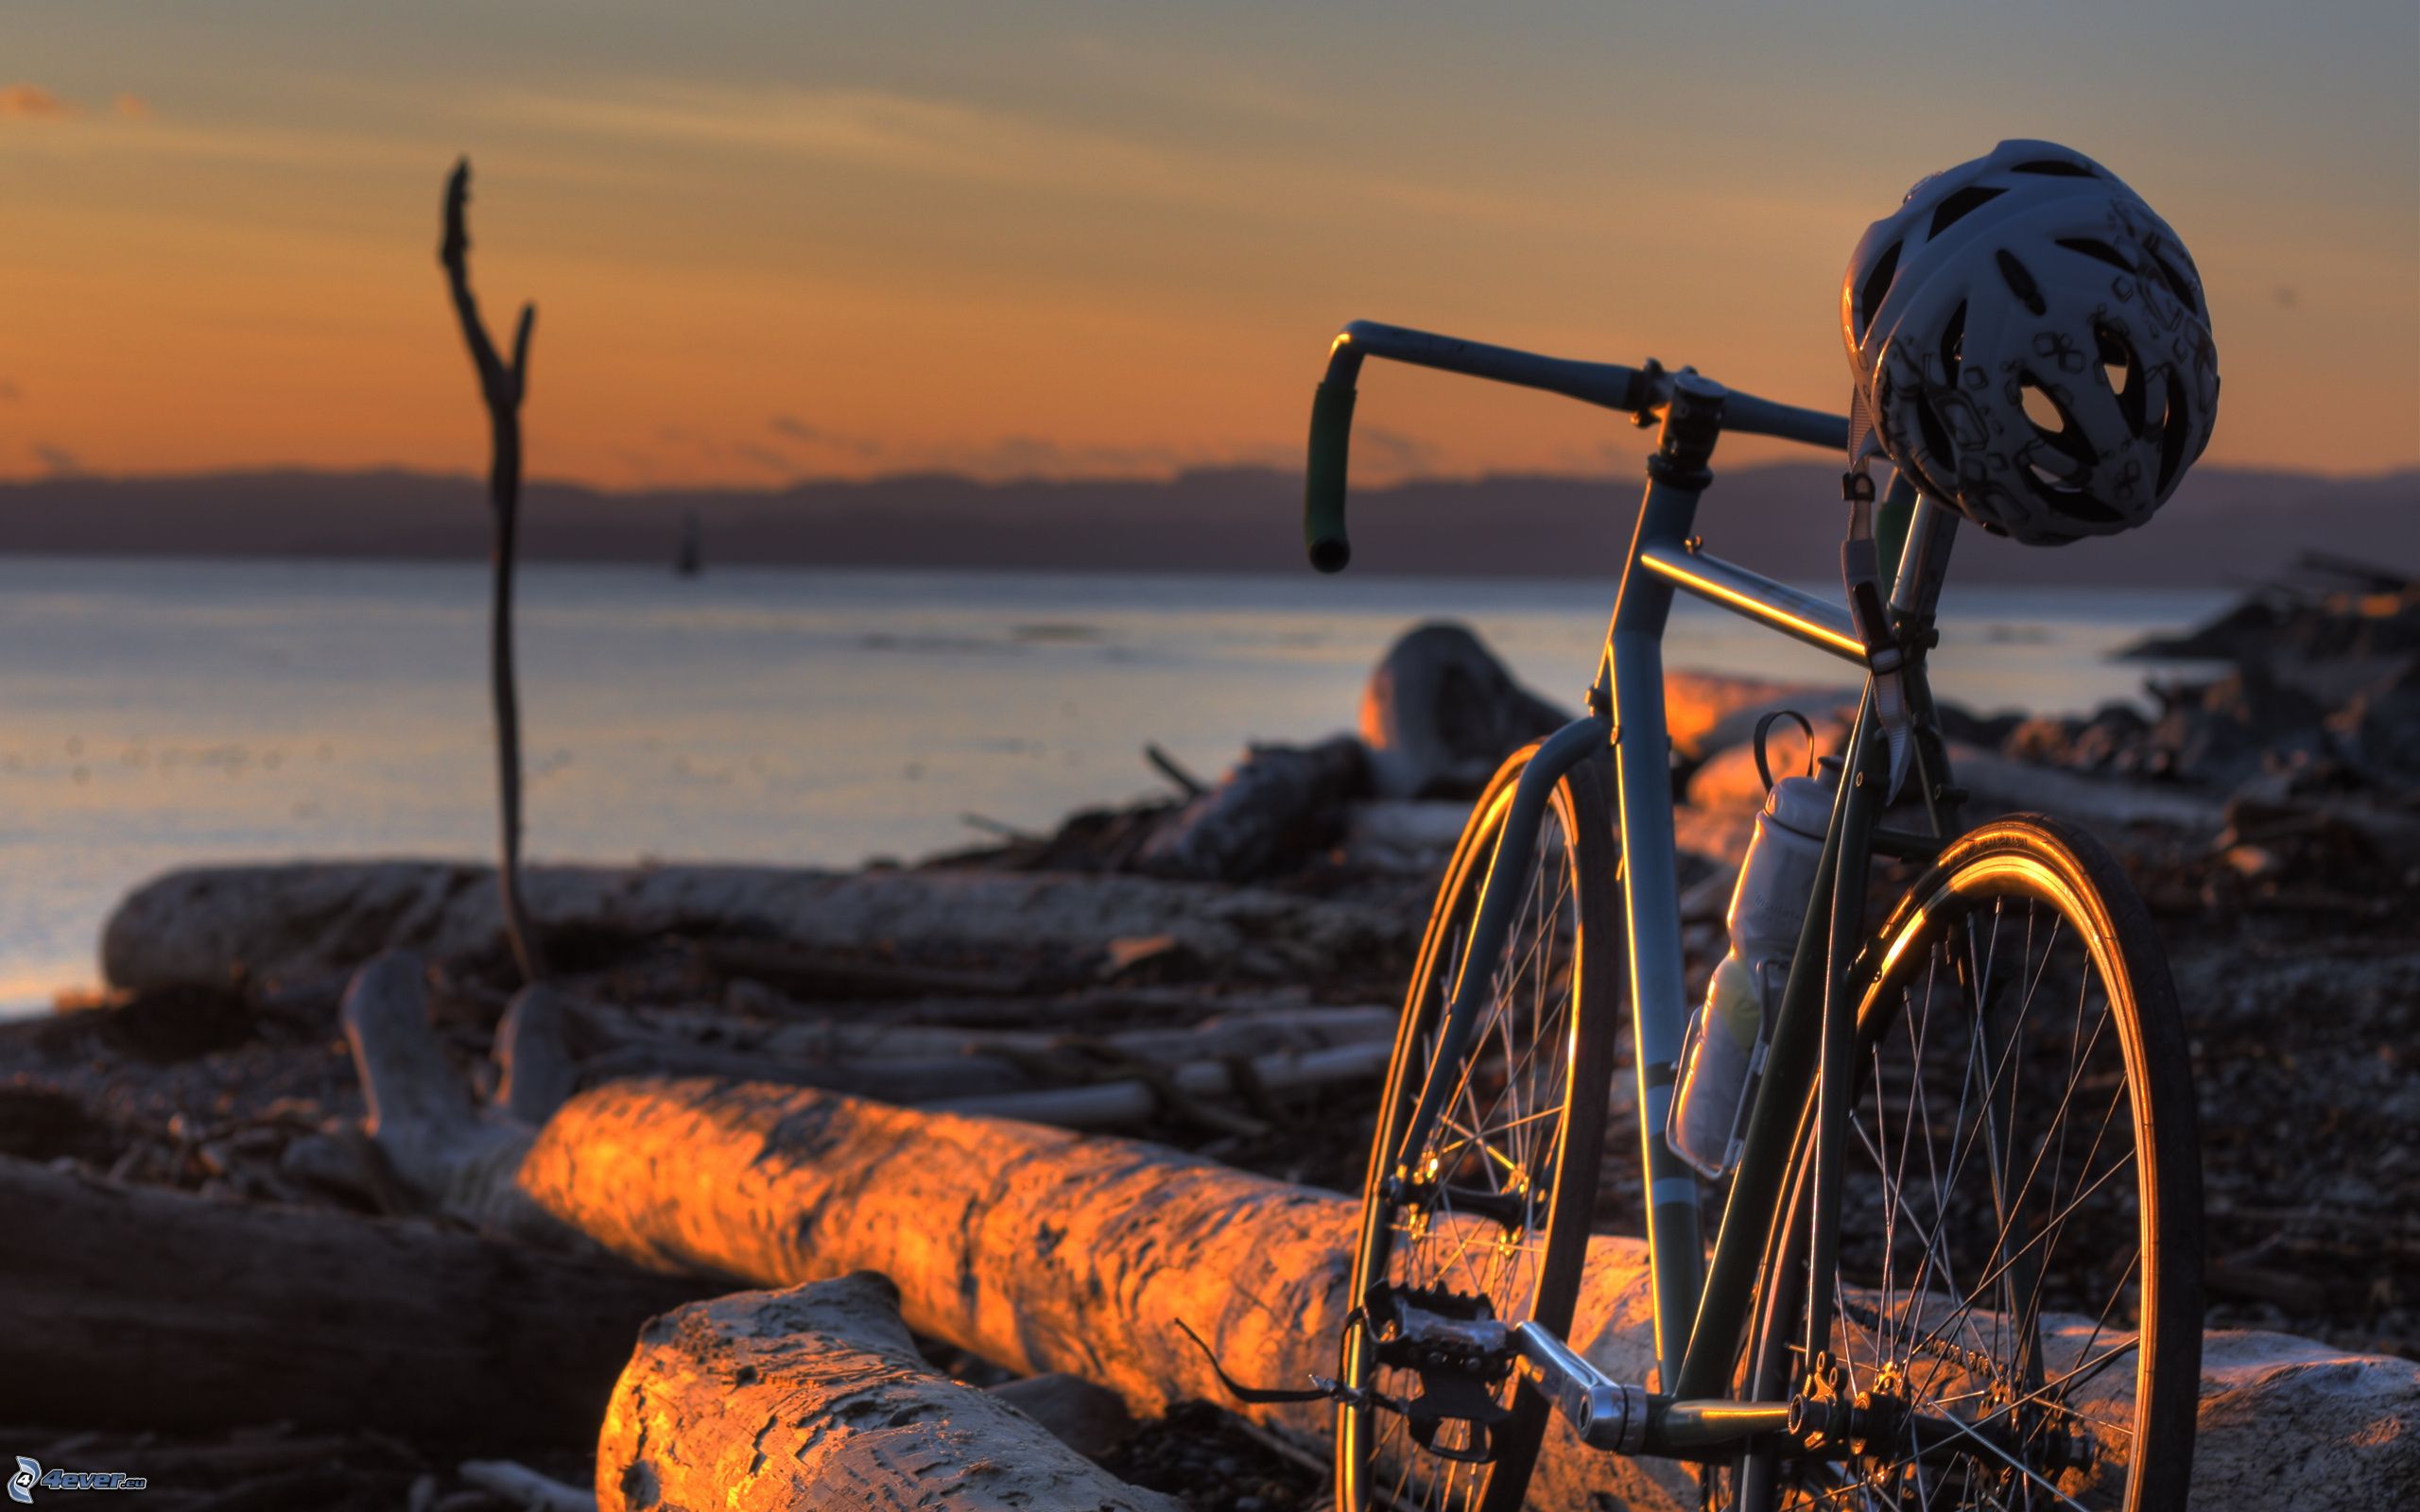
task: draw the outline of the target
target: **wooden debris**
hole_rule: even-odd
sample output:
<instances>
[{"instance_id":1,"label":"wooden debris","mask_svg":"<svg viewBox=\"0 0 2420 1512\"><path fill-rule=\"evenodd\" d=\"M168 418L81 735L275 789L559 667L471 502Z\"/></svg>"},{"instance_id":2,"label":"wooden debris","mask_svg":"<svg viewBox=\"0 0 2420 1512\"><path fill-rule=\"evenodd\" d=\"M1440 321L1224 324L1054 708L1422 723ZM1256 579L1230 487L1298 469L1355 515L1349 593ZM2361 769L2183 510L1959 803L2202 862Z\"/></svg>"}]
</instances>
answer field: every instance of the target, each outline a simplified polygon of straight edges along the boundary
<instances>
[{"instance_id":1,"label":"wooden debris","mask_svg":"<svg viewBox=\"0 0 2420 1512\"><path fill-rule=\"evenodd\" d=\"M564 1245L572 1237L529 1202L516 1184L517 1168L531 1138L531 1127L499 1112L477 1109L428 1029L424 971L418 956L392 951L365 965L346 992L342 1018L369 1110L363 1127L397 1185L419 1204L459 1219L486 1232L550 1246Z\"/></svg>"},{"instance_id":2,"label":"wooden debris","mask_svg":"<svg viewBox=\"0 0 2420 1512\"><path fill-rule=\"evenodd\" d=\"M536 984L522 990L510 1004L498 1026L492 1055L501 1074L495 1099L497 1108L513 1121L534 1126L548 1118L576 1089L576 1074L567 1045L569 1005L562 994L553 988Z\"/></svg>"},{"instance_id":3,"label":"wooden debris","mask_svg":"<svg viewBox=\"0 0 2420 1512\"><path fill-rule=\"evenodd\" d=\"M1143 748L1146 760L1176 787L1182 797L1188 800L1199 797L1207 791L1207 785L1184 767L1172 756L1155 743L1147 743Z\"/></svg>"},{"instance_id":4,"label":"wooden debris","mask_svg":"<svg viewBox=\"0 0 2420 1512\"><path fill-rule=\"evenodd\" d=\"M1307 747L1255 746L1214 788L1191 799L1174 817L1158 827L1135 855L1135 868L1147 874L1201 881L1241 882L1290 868L1332 839L1342 818L1344 801L1365 788L1369 768L1361 742L1348 735Z\"/></svg>"},{"instance_id":5,"label":"wooden debris","mask_svg":"<svg viewBox=\"0 0 2420 1512\"><path fill-rule=\"evenodd\" d=\"M694 954L701 967L721 977L760 983L803 1000L844 999L875 1000L934 996L982 996L1021 992L1030 985L1025 977L1010 972L933 968L868 959L778 940L709 938L697 943Z\"/></svg>"},{"instance_id":6,"label":"wooden debris","mask_svg":"<svg viewBox=\"0 0 2420 1512\"><path fill-rule=\"evenodd\" d=\"M532 917L550 932L574 919L592 931L635 939L672 936L771 940L801 951L892 955L943 963L1055 958L1073 968L1097 957L1114 938L1167 936L1234 981L1335 980L1340 964L1374 960L1392 970L1421 922L1399 910L1274 892L1139 877L955 870L826 872L739 865L647 868L529 868L523 882ZM249 981L302 980L348 970L387 949L412 949L435 957L493 949L501 936L492 871L442 863L358 862L195 868L169 873L138 888L120 903L103 930L103 967L112 984L147 991ZM1002 990L1002 977L955 977L951 989ZM888 981L900 992L930 996L931 978Z\"/></svg>"},{"instance_id":7,"label":"wooden debris","mask_svg":"<svg viewBox=\"0 0 2420 1512\"><path fill-rule=\"evenodd\" d=\"M1979 816L2013 812L2041 813L2076 820L2097 831L2150 822L2207 835L2221 827L2221 808L2218 802L2182 788L2090 777L2019 762L1984 749L1952 743L1947 757L1956 781L1970 791L1968 812Z\"/></svg>"},{"instance_id":8,"label":"wooden debris","mask_svg":"<svg viewBox=\"0 0 2420 1512\"><path fill-rule=\"evenodd\" d=\"M286 1420L306 1431L377 1430L465 1445L580 1435L592 1431L631 1339L644 1319L708 1289L697 1281L642 1273L620 1262L542 1253L457 1231L314 1208L210 1200L188 1194L110 1183L0 1159L0 1211L22 1215L0 1248L0 1287L10 1298L15 1324L0 1332L0 1419L178 1432Z\"/></svg>"},{"instance_id":9,"label":"wooden debris","mask_svg":"<svg viewBox=\"0 0 2420 1512\"><path fill-rule=\"evenodd\" d=\"M905 1319L920 1332L1025 1374L1069 1370L1120 1393L1138 1412L1156 1413L1187 1397L1220 1400L1216 1376L1173 1325L1182 1316L1241 1376L1286 1385L1332 1367L1337 1331L1349 1305L1346 1245L1358 1211L1353 1200L1206 1164L1161 1148L1010 1123L902 1110L812 1091L688 1082L613 1085L576 1097L544 1131L521 1172L525 1189L560 1217L643 1264L717 1271L766 1284L794 1284L861 1269L879 1270L899 1284ZM2204 1430L2196 1478L2237 1507L2382 1504L2420 1471L2420 1442L2401 1428L2420 1413L2420 1366L2266 1334L2212 1333L2205 1345ZM1594 1240L1574 1339L1602 1367L1624 1379L1645 1380L1653 1344L1644 1243L1607 1235ZM1593 1453L1561 1432L1548 1436L1534 1494L1538 1505L1584 1505L1599 1495L1642 1511L1696 1506L1695 1479L1679 1467ZM1250 1417L1313 1442L1326 1434L1327 1410L1314 1404L1251 1409ZM2094 1382L2094 1415L2120 1415L2132 1381L2112 1370ZM2053 1356L2082 1347L2093 1322L2054 1320Z\"/></svg>"},{"instance_id":10,"label":"wooden debris","mask_svg":"<svg viewBox=\"0 0 2420 1512\"><path fill-rule=\"evenodd\" d=\"M615 1390L598 1440L596 1503L607 1512L687 1506L789 1512L897 1512L942 1505L966 1512L1033 1512L1044 1507L1105 1512L1182 1512L1176 1500L1118 1482L1014 1406L1011 1396L959 1384L926 1366L899 1315L897 1290L879 1275L858 1273L787 1291L744 1293L682 1308L648 1324Z\"/></svg>"},{"instance_id":11,"label":"wooden debris","mask_svg":"<svg viewBox=\"0 0 2420 1512\"><path fill-rule=\"evenodd\" d=\"M458 1465L458 1473L467 1484L495 1495L527 1512L597 1512L597 1499L591 1490L562 1484L512 1461L467 1460Z\"/></svg>"},{"instance_id":12,"label":"wooden debris","mask_svg":"<svg viewBox=\"0 0 2420 1512\"><path fill-rule=\"evenodd\" d=\"M1569 722L1571 714L1523 688L1467 627L1451 622L1432 622L1406 633L1392 644L1367 679L1360 708L1358 734L1368 748L1372 788L1379 798L1402 799L1476 795L1509 753Z\"/></svg>"},{"instance_id":13,"label":"wooden debris","mask_svg":"<svg viewBox=\"0 0 2420 1512\"><path fill-rule=\"evenodd\" d=\"M1170 1108L1198 1115L1200 1100L1298 1089L1372 1074L1372 1063L1382 1069L1395 1026L1397 1010L1373 1006L1330 1008L1290 1005L1215 1018L1192 1027L1140 1029L1096 1036L839 1022L787 1023L753 1030L722 1018L639 1016L603 1006L582 1010L590 1027L613 1046L579 1065L583 1082L648 1074L706 1075L832 1090L885 1101L994 1112L1073 1127L1145 1122ZM1231 1069L1237 1060L1253 1063L1240 1082Z\"/></svg>"},{"instance_id":14,"label":"wooden debris","mask_svg":"<svg viewBox=\"0 0 2420 1512\"><path fill-rule=\"evenodd\" d=\"M1203 1102L1241 1094L1256 1099L1343 1083L1376 1083L1391 1058L1392 1042L1374 1039L1333 1048L1160 1067L1142 1061L1136 1068L1145 1074L1089 1085L934 1099L925 1105L934 1111L1011 1118L1066 1128L1090 1128L1144 1123L1164 1114L1231 1129L1258 1127L1254 1124L1205 1111Z\"/></svg>"}]
</instances>

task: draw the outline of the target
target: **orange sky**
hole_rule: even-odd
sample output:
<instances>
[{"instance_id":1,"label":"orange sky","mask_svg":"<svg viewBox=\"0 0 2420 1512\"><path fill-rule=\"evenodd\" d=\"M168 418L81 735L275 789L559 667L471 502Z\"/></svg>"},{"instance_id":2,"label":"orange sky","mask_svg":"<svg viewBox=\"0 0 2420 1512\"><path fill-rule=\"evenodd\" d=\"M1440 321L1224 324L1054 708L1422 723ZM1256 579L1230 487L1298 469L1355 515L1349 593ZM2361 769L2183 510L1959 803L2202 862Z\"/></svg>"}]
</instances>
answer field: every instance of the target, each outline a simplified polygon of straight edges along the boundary
<instances>
[{"instance_id":1,"label":"orange sky","mask_svg":"<svg viewBox=\"0 0 2420 1512\"><path fill-rule=\"evenodd\" d=\"M476 469L484 426L434 261L441 187L456 152L474 153L474 278L499 326L525 296L540 303L528 415L532 472L622 486L953 468L983 474L1151 472L1197 463L1297 462L1308 395L1334 326L1362 316L1611 361L1654 354L1776 398L1838 406L1845 385L1833 312L1847 249L1918 175L2019 133L2066 139L2124 173L2183 232L2208 277L2227 391L2212 459L2348 472L2420 464L2420 26L2409 5L2302 4L2290 27L2256 5L1974 9L1879 3L1802 19L1717 4L1616 18L1596 5L651 6L632 0L397 6L95 7L42 0L13 8L0 97L0 475L152 472L282 464ZM1616 419L1549 400L1391 369L1367 376L1356 461L1365 474L1632 468L1640 439ZM1892 104L1922 84L1947 104L1925 115Z\"/></svg>"}]
</instances>

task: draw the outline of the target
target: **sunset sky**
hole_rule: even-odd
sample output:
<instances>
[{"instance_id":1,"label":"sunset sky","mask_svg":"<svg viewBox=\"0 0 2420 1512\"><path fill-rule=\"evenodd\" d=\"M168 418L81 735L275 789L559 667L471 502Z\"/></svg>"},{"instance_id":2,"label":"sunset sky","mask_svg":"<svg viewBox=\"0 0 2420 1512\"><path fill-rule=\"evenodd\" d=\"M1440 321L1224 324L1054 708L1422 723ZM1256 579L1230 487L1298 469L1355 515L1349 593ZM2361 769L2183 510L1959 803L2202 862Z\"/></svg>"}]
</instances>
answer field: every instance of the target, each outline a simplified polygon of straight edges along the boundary
<instances>
[{"instance_id":1,"label":"sunset sky","mask_svg":"<svg viewBox=\"0 0 2420 1512\"><path fill-rule=\"evenodd\" d=\"M441 183L458 152L474 157L474 280L499 326L525 297L540 305L527 418L532 472L620 487L951 469L983 475L1144 473L1241 461L1297 466L1310 389L1335 325L1363 316L1602 360L1685 362L1768 396L1835 407L1845 402L1835 301L1848 249L1917 177L2019 134L2066 140L2124 174L2183 233L2208 279L2226 392L2212 459L2354 473L2420 463L2420 9L2404 0L2274 3L1824 6L1348 3L640 3L636 0L133 3L10 0L0 65L0 476L385 465L467 472L483 464L484 426L435 260ZM1357 460L1372 474L1630 469L1643 441L1614 416L1393 369L1366 377Z\"/></svg>"}]
</instances>

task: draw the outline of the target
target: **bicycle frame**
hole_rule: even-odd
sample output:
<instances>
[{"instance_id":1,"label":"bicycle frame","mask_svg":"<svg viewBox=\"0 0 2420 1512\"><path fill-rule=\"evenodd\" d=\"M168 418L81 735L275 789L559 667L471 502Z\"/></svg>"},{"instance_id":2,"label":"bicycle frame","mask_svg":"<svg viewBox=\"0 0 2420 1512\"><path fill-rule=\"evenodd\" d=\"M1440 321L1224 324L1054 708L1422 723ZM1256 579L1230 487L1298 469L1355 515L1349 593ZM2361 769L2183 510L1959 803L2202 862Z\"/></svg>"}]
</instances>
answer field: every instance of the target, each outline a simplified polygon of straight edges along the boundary
<instances>
[{"instance_id":1,"label":"bicycle frame","mask_svg":"<svg viewBox=\"0 0 2420 1512\"><path fill-rule=\"evenodd\" d=\"M1489 875L1524 876L1538 819L1556 782L1610 745L1616 767L1636 1077L1661 1390L1632 1406L1625 1387L1600 1435L1566 1407L1590 1442L1633 1452L1703 1458L1734 1452L1753 1436L1785 1430L1787 1403L1724 1400L1749 1322L1745 1301L1775 1239L1781 1194L1810 1088L1819 1089L1811 1239L1819 1277L1837 1247L1846 1090L1858 1004L1849 987L1870 857L1878 852L1928 857L1947 843L1961 795L1951 787L1924 671L1933 614L1959 517L1895 478L1884 503L1883 552L1898 565L1889 606L1914 726L1914 780L1932 834L1878 830L1888 766L1871 672L1847 751L1827 836L1711 1261L1703 1246L1697 1179L1664 1141L1686 1018L1661 644L1675 593L1689 593L1863 667L1871 651L1846 609L1707 554L1692 530L1715 443L1726 429L1844 449L1846 421L1727 390L1693 373L1572 362L1360 321L1338 336L1315 408L1306 525L1314 564L1334 572L1349 558L1342 516L1346 435L1360 361L1371 355L1561 393L1662 423L1586 714L1542 743L1520 778ZM1466 967L1498 954L1519 899L1493 886L1483 895L1432 1064L1450 1068L1465 1052L1485 987ZM1407 1125L1395 1160L1422 1148L1448 1090L1433 1076ZM1807 1300L1808 1340L1828 1337L1831 1296L1816 1286ZM1532 1357L1554 1355L1532 1323L1512 1331ZM1567 1360L1551 1359L1565 1390L1575 1377Z\"/></svg>"}]
</instances>

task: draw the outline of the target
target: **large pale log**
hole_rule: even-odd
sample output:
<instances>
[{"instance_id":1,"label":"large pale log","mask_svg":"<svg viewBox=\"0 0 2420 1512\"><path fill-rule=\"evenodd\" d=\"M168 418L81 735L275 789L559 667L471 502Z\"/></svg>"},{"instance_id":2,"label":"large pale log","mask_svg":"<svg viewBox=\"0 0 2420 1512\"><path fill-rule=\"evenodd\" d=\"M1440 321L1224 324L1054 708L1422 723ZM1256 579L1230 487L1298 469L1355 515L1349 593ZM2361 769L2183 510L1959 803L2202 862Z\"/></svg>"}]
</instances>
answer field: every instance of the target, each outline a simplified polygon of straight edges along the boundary
<instances>
[{"instance_id":1,"label":"large pale log","mask_svg":"<svg viewBox=\"0 0 2420 1512\"><path fill-rule=\"evenodd\" d=\"M899 1315L896 1289L880 1276L859 1273L788 1291L746 1293L683 1307L648 1323L614 1393L597 1443L596 1503L606 1512L711 1506L739 1512L898 1512L938 1506L967 1512L1032 1512L1046 1507L1091 1512L1181 1512L1177 1500L1119 1482L998 1396L947 1379L924 1363Z\"/></svg>"},{"instance_id":2,"label":"large pale log","mask_svg":"<svg viewBox=\"0 0 2420 1512\"><path fill-rule=\"evenodd\" d=\"M1419 922L1397 912L1268 891L1130 876L884 869L841 873L741 866L668 866L642 868L552 867L527 869L522 891L540 929L570 923L640 937L669 933L765 936L801 946L859 954L897 949L940 958L1018 959L1037 952L1081 959L1100 954L1113 940L1160 936L1238 977L1294 981L1314 971L1332 976L1339 962L1401 954ZM176 870L146 884L119 903L103 929L102 967L112 985L139 990L225 986L233 979L304 982L347 971L386 949L409 949L439 955L494 947L502 935L493 870L441 862L389 861L243 866Z\"/></svg>"},{"instance_id":3,"label":"large pale log","mask_svg":"<svg viewBox=\"0 0 2420 1512\"><path fill-rule=\"evenodd\" d=\"M374 1428L425 1441L488 1449L583 1437L594 1429L641 1322L712 1288L693 1280L647 1274L618 1261L547 1254L456 1231L316 1208L216 1201L182 1193L106 1182L0 1159L0 1293L9 1298L9 1325L0 1329L0 1421L187 1433L287 1419L307 1431Z\"/></svg>"},{"instance_id":4,"label":"large pale log","mask_svg":"<svg viewBox=\"0 0 2420 1512\"><path fill-rule=\"evenodd\" d=\"M869 1268L893 1279L909 1326L1026 1374L1063 1369L1114 1388L1146 1413L1185 1398L1222 1399L1215 1375L1174 1326L1183 1317L1245 1378L1288 1385L1334 1366L1334 1342L1348 1301L1347 1241L1357 1215L1350 1199L1236 1172L1151 1145L997 1121L901 1110L825 1093L753 1086L680 1082L614 1084L576 1097L544 1130L522 1169L523 1188L556 1215L644 1264L721 1272L762 1284L794 1284ZM2420 1366L2266 1334L2211 1334L2197 1477L2206 1506L2386 1505L2377 1493L2420 1475ZM1606 1368L1644 1380L1652 1330L1643 1246L1634 1239L1598 1238L1573 1337ZM1533 1505L1566 1508L1600 1492L1634 1508L1694 1507L1695 1491L1674 1467L1588 1453L1558 1427L1547 1441ZM1316 1404L1253 1409L1255 1417L1306 1440L1325 1436L1327 1411Z\"/></svg>"}]
</instances>

